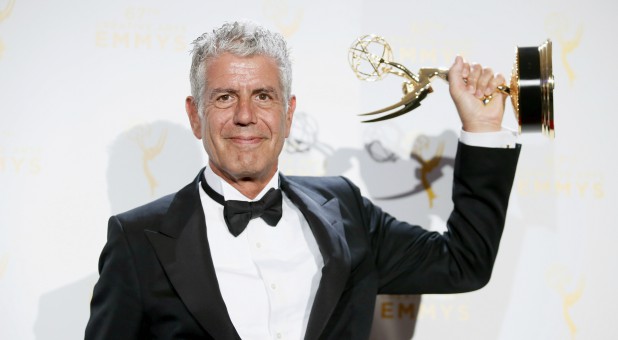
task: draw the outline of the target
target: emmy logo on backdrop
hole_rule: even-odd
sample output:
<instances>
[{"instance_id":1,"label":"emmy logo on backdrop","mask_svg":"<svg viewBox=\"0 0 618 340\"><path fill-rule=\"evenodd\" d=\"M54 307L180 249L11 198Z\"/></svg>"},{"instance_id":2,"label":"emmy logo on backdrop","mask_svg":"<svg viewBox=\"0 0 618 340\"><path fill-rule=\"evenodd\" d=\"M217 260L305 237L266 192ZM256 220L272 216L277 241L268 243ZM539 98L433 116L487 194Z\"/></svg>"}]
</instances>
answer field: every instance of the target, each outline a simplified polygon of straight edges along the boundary
<instances>
[{"instance_id":1,"label":"emmy logo on backdrop","mask_svg":"<svg viewBox=\"0 0 618 340\"><path fill-rule=\"evenodd\" d=\"M573 307L580 299L583 293L585 287L584 278L580 279L575 289L569 292L567 291L566 286L570 283L572 278L570 274L566 273L566 269L558 266L557 266L548 270L546 275L550 285L553 289L559 293L562 299L562 305L563 315L568 327L571 338L574 340L577 330L575 323L569 311L573 308Z\"/></svg>"},{"instance_id":2,"label":"emmy logo on backdrop","mask_svg":"<svg viewBox=\"0 0 618 340\"><path fill-rule=\"evenodd\" d=\"M552 42L548 40L539 47L519 47L516 54L510 86L502 85L497 90L510 95L518 124L520 132L541 132L554 138L553 96L554 80L552 69ZM392 50L390 46L383 38L376 35L366 35L357 39L349 49L348 57L350 66L358 78L365 81L375 81L380 80L388 74L394 74L404 78L403 89L404 97L398 102L382 109L363 114L360 116L377 116L363 122L376 122L398 117L420 106L421 101L425 99L428 94L432 92L431 81L437 77L448 82L448 68L421 68L418 73L414 73L404 66L393 61ZM490 95L481 100L486 104L492 99Z\"/></svg>"},{"instance_id":3,"label":"emmy logo on backdrop","mask_svg":"<svg viewBox=\"0 0 618 340\"><path fill-rule=\"evenodd\" d=\"M0 10L0 23L7 19L11 14L15 3L15 0L9 0L7 4L4 8ZM5 48L4 44L1 38L0 39L0 60L3 56L3 55Z\"/></svg>"},{"instance_id":4,"label":"emmy logo on backdrop","mask_svg":"<svg viewBox=\"0 0 618 340\"><path fill-rule=\"evenodd\" d=\"M151 132L150 129L147 128L140 131L134 136L134 140L137 144L142 152L142 166L144 174L148 182L150 188L151 196L154 196L158 183L153 175L149 165L149 162L155 159L160 154L164 147L167 139L167 130L164 130L156 142L153 146L146 146L145 140L149 137Z\"/></svg>"},{"instance_id":5,"label":"emmy logo on backdrop","mask_svg":"<svg viewBox=\"0 0 618 340\"><path fill-rule=\"evenodd\" d=\"M300 8L293 14L291 20L290 17L291 12L289 4L289 0L264 0L263 5L264 11L267 17L274 21L277 27L284 37L288 38L290 37L299 30L303 16L303 12Z\"/></svg>"},{"instance_id":6,"label":"emmy logo on backdrop","mask_svg":"<svg viewBox=\"0 0 618 340\"><path fill-rule=\"evenodd\" d=\"M566 57L579 47L583 34L583 27L581 23L578 26L574 36L568 40L566 37L569 32L571 27L568 19L558 13L554 13L547 18L546 25L547 30L554 36L555 36L559 44L562 48L561 53L561 60L569 79L569 83L572 84L576 76L574 70Z\"/></svg>"},{"instance_id":7,"label":"emmy logo on backdrop","mask_svg":"<svg viewBox=\"0 0 618 340\"><path fill-rule=\"evenodd\" d=\"M421 138L415 142L410 157L415 160L421 165L420 172L420 177L423 187L427 194L429 202L429 207L432 208L434 200L437 196L434 191L427 177L429 173L438 167L441 161L445 146L445 142L441 141L437 148L434 156L427 160L422 157L423 149L427 149L429 146L429 141L425 138Z\"/></svg>"}]
</instances>

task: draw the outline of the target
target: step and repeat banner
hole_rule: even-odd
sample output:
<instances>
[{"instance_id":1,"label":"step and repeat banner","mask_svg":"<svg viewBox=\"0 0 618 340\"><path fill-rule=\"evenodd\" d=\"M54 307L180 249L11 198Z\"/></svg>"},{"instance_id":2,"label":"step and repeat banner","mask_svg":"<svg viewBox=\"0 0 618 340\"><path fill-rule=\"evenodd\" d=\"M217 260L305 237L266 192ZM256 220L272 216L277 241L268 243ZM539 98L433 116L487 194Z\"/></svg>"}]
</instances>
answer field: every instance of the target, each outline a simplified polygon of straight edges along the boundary
<instances>
[{"instance_id":1,"label":"step and repeat banner","mask_svg":"<svg viewBox=\"0 0 618 340\"><path fill-rule=\"evenodd\" d=\"M370 198L397 217L441 232L452 207L450 198L454 159L460 125L445 82L438 78L419 109L395 119L365 125L357 114L382 108L401 100L402 77L390 76L376 82L359 81L348 64L348 50L358 36L373 33L382 36L392 46L393 60L415 71L423 67L449 67L458 54L510 76L517 46L535 46L552 39L556 138L552 140L539 134L524 134L518 138L523 147L502 244L490 284L480 291L456 295L381 296L377 298L371 339L617 339L618 275L616 268L618 229L614 224L618 166L615 155L617 114L613 82L618 73L613 32L618 31L616 2L604 0L554 0L509 2L481 1L326 1L268 0L246 1L144 0L72 1L0 0L0 321L0 339L82 339L101 250L106 240L107 217L173 192L190 182L207 160L199 142L191 134L183 103L189 91L190 42L202 33L233 19L250 19L282 33L289 40L294 62L293 91L299 99L292 132L281 158L281 170L288 175L346 175ZM507 102L506 128L517 129L512 107Z\"/></svg>"}]
</instances>

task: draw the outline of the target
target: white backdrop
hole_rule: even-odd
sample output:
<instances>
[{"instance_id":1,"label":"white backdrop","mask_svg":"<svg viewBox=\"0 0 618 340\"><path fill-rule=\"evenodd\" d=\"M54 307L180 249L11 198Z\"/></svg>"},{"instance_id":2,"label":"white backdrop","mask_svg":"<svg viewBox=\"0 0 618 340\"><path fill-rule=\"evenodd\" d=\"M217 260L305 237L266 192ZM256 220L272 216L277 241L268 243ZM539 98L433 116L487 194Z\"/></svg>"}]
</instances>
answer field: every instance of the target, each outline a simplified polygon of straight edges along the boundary
<instances>
[{"instance_id":1,"label":"white backdrop","mask_svg":"<svg viewBox=\"0 0 618 340\"><path fill-rule=\"evenodd\" d=\"M374 84L357 81L347 63L347 49L356 37L369 33L381 34L392 44L395 60L411 68L449 66L457 53L509 75L516 46L535 46L550 37L554 43L556 138L553 142L539 135L521 135L523 147L504 236L493 277L486 289L467 294L381 297L376 305L375 339L417 339L617 339L618 304L616 267L618 230L611 221L616 204L616 122L613 81L617 75L614 32L618 31L616 2L607 0L465 1L315 1L275 0L244 1L142 0L72 1L0 0L0 339L77 339L83 337L99 254L105 242L107 217L174 191L190 181L206 160L198 142L192 137L184 111L184 98L188 94L189 42L204 31L236 18L252 19L285 34L292 48L295 68L293 91L299 100L292 140L283 154L281 168L287 174L345 174L377 203L400 218L440 231L450 207L452 164L459 125L446 85L438 80L420 108L404 117L378 124L361 124L356 114L385 106L399 100L401 80L394 77ZM432 169L420 164L437 155L440 165ZM516 127L509 105L506 125ZM432 187L422 187L421 177L426 175Z\"/></svg>"}]
</instances>

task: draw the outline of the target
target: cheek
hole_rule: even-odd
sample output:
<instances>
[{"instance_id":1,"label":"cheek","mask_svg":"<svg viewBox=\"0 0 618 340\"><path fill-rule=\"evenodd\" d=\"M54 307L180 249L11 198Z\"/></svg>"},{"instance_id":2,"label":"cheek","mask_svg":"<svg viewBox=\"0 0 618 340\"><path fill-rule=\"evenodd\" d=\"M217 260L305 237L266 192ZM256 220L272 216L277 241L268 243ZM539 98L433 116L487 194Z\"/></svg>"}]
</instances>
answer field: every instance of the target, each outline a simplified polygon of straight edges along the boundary
<instances>
[{"instance_id":1,"label":"cheek","mask_svg":"<svg viewBox=\"0 0 618 340\"><path fill-rule=\"evenodd\" d=\"M216 125L211 121L204 121L202 125L202 141L205 149L210 158L211 157L216 156L217 151L219 147L217 146L220 144L219 140L220 132L215 129Z\"/></svg>"},{"instance_id":2,"label":"cheek","mask_svg":"<svg viewBox=\"0 0 618 340\"><path fill-rule=\"evenodd\" d=\"M222 135L224 131L225 127L225 121L221 115L213 115L215 114L209 116L205 119L203 123L202 130L206 138L213 141L219 139Z\"/></svg>"},{"instance_id":3,"label":"cheek","mask_svg":"<svg viewBox=\"0 0 618 340\"><path fill-rule=\"evenodd\" d=\"M271 113L268 120L265 120L266 125L268 126L273 135L277 135L286 138L289 130L289 122L287 119L287 115L283 114L284 115L272 115Z\"/></svg>"}]
</instances>

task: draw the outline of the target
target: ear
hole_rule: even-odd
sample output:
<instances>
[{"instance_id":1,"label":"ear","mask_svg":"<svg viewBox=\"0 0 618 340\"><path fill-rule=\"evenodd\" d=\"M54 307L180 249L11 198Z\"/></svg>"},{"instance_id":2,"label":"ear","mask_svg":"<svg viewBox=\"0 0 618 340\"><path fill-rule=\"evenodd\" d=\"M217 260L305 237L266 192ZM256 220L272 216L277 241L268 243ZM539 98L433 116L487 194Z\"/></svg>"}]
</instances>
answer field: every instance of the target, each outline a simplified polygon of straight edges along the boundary
<instances>
[{"instance_id":1,"label":"ear","mask_svg":"<svg viewBox=\"0 0 618 340\"><path fill-rule=\"evenodd\" d=\"M296 106L296 98L293 94L291 96L288 103L288 108L286 114L286 131L285 138L289 137L290 131L291 131L291 127Z\"/></svg>"},{"instance_id":2,"label":"ear","mask_svg":"<svg viewBox=\"0 0 618 340\"><path fill-rule=\"evenodd\" d=\"M191 96L187 96L185 103L185 107L191 126L194 136L198 139L202 140L201 119L197 105L198 105L197 100Z\"/></svg>"}]
</instances>

